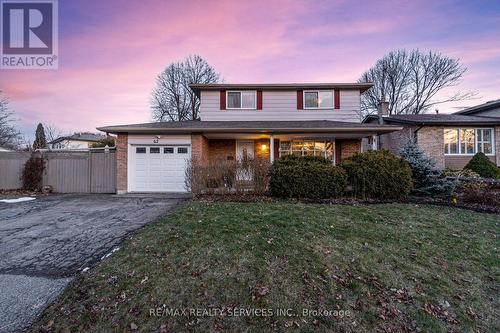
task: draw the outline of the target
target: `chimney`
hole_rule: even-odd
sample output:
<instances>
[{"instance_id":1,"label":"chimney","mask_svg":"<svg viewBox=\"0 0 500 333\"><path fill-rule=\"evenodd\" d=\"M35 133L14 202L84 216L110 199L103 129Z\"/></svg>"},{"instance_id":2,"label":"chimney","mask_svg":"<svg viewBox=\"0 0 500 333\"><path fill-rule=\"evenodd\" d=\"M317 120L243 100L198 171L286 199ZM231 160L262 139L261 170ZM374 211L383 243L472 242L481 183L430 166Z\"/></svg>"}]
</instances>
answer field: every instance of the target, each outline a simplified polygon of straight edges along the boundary
<instances>
[{"instance_id":1,"label":"chimney","mask_svg":"<svg viewBox=\"0 0 500 333\"><path fill-rule=\"evenodd\" d=\"M382 125L383 123L383 117L389 115L389 104L386 100L385 102L385 97L383 94L382 97L378 105L378 116L379 124Z\"/></svg>"}]
</instances>

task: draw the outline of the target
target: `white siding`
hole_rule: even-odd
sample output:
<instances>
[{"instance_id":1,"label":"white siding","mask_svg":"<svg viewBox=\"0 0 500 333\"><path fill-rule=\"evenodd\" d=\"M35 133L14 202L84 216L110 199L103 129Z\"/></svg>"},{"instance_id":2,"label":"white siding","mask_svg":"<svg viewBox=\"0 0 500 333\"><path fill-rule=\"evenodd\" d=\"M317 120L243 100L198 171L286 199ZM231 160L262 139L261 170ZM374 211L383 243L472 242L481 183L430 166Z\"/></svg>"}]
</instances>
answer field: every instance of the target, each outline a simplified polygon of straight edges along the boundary
<instances>
[{"instance_id":1,"label":"white siding","mask_svg":"<svg viewBox=\"0 0 500 333\"><path fill-rule=\"evenodd\" d=\"M220 110L220 91L202 91L200 109L201 119L205 121L235 121L284 120L328 120L352 122L360 122L360 90L340 90L340 109L304 110L297 110L297 95L296 91L263 91L263 106L262 110Z\"/></svg>"}]
</instances>

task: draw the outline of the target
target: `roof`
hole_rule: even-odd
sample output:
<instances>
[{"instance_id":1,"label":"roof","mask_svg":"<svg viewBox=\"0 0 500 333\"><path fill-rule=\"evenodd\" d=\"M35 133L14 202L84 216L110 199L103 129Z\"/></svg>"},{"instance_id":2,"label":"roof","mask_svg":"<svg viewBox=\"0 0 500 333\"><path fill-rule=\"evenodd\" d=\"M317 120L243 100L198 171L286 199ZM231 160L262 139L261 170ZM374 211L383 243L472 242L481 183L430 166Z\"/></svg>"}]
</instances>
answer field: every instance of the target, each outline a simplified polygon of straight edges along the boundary
<instances>
[{"instance_id":1,"label":"roof","mask_svg":"<svg viewBox=\"0 0 500 333\"><path fill-rule=\"evenodd\" d=\"M421 125L500 125L500 119L497 117L484 117L454 114L404 114L400 115L396 115L384 116L383 118L386 123L408 124ZM378 115L369 115L362 121L366 124L368 120L374 119L378 119Z\"/></svg>"},{"instance_id":2,"label":"roof","mask_svg":"<svg viewBox=\"0 0 500 333\"><path fill-rule=\"evenodd\" d=\"M67 140L78 141L99 142L97 141L103 140L106 136L101 134L89 133L74 133L73 135L65 136L60 137L48 143L51 144L56 143Z\"/></svg>"},{"instance_id":3,"label":"roof","mask_svg":"<svg viewBox=\"0 0 500 333\"><path fill-rule=\"evenodd\" d=\"M304 132L339 131L347 132L348 131L371 131L390 132L401 129L400 127L388 125L378 125L324 120L316 121L204 121L190 120L192 121L170 122L160 122L111 126L99 127L98 130L109 133L157 133L161 132L178 133L209 132L221 132L232 133L236 132L249 133L255 132L264 133L275 132L288 133L296 131Z\"/></svg>"},{"instance_id":4,"label":"roof","mask_svg":"<svg viewBox=\"0 0 500 333\"><path fill-rule=\"evenodd\" d=\"M364 92L373 86L373 83L289 83L255 84L237 84L215 83L209 84L191 84L190 87L199 97L200 90L229 90L233 89L252 90L257 90L261 89L266 90L296 90L319 89L355 89Z\"/></svg>"},{"instance_id":5,"label":"roof","mask_svg":"<svg viewBox=\"0 0 500 333\"><path fill-rule=\"evenodd\" d=\"M456 114L467 115L479 112L485 111L496 108L500 108L500 99L497 100L489 101L485 103L476 106L470 107L460 111L453 113Z\"/></svg>"}]
</instances>

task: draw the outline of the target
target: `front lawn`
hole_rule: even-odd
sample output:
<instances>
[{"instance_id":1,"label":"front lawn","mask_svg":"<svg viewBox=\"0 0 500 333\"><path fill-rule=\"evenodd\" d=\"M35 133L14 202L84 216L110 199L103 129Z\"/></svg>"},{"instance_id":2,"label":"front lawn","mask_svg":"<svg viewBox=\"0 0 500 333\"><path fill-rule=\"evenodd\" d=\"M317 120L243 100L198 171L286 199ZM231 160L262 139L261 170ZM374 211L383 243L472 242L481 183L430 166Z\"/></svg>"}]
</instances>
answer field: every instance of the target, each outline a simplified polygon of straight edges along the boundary
<instances>
[{"instance_id":1,"label":"front lawn","mask_svg":"<svg viewBox=\"0 0 500 333\"><path fill-rule=\"evenodd\" d=\"M490 215L452 208L398 204L351 206L281 203L193 203L188 204L137 233L124 243L123 247L95 268L75 280L55 304L49 307L32 327L33 331L91 331L204 332L211 331L248 332L281 331L326 332L423 331L427 332L468 331L499 332L500 328L498 233L500 220L498 215Z\"/></svg>"}]
</instances>

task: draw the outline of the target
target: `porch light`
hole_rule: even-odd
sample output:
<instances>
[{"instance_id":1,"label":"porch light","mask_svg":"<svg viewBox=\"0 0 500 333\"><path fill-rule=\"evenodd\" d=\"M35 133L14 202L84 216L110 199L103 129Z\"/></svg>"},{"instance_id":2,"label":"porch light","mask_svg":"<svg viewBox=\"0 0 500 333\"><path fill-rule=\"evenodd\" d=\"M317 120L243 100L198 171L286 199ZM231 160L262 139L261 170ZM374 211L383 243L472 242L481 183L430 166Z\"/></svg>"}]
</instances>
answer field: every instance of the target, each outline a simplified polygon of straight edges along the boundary
<instances>
[{"instance_id":1,"label":"porch light","mask_svg":"<svg viewBox=\"0 0 500 333\"><path fill-rule=\"evenodd\" d=\"M261 146L261 150L265 151L266 149L267 151L267 145L266 144L262 144Z\"/></svg>"}]
</instances>

